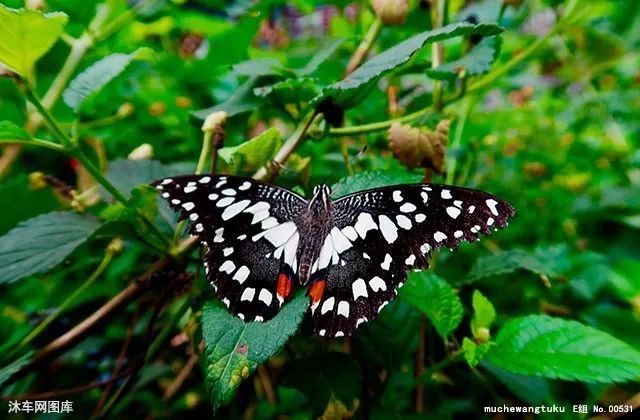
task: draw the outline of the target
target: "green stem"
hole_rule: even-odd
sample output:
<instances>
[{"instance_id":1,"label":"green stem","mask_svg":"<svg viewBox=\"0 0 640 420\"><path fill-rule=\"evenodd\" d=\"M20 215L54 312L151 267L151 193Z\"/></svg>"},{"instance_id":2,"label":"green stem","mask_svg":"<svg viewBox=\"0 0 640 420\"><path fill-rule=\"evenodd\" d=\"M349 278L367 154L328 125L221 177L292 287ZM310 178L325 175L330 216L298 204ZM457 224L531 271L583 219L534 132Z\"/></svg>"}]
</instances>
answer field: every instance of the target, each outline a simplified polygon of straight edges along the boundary
<instances>
[{"instance_id":1,"label":"green stem","mask_svg":"<svg viewBox=\"0 0 640 420\"><path fill-rule=\"evenodd\" d=\"M435 373L450 365L458 362L464 359L461 351L454 352L456 353L451 354L444 359L437 363L424 370L424 372L414 380L414 384L427 382L431 377Z\"/></svg>"},{"instance_id":2,"label":"green stem","mask_svg":"<svg viewBox=\"0 0 640 420\"><path fill-rule=\"evenodd\" d=\"M432 13L432 28L435 29L442 27L444 20L445 9L446 7L446 0L433 0L431 9ZM432 45L432 68L436 68L443 64L443 48L441 42L434 42ZM436 111L440 111L442 108L442 81L438 80L435 80L433 86L433 103Z\"/></svg>"},{"instance_id":3,"label":"green stem","mask_svg":"<svg viewBox=\"0 0 640 420\"><path fill-rule=\"evenodd\" d=\"M23 140L12 142L2 142L2 144L21 144L32 145L47 148L55 151L65 153L65 148L59 144L44 140L35 138L30 140Z\"/></svg>"},{"instance_id":4,"label":"green stem","mask_svg":"<svg viewBox=\"0 0 640 420\"><path fill-rule=\"evenodd\" d=\"M112 260L114 253L108 250L99 265L84 283L78 288L60 304L56 310L52 313L27 335L17 346L13 351L14 353L25 347L61 314L91 285L100 277Z\"/></svg>"},{"instance_id":5,"label":"green stem","mask_svg":"<svg viewBox=\"0 0 640 420\"><path fill-rule=\"evenodd\" d=\"M459 148L461 144L462 140L462 136L467 118L471 108L471 104L472 100L470 98L466 98L463 102L460 117L456 125L456 129L454 139L449 148L449 150L455 150ZM447 172L445 184L453 184L458 158L454 157L448 161L447 168L446 172Z\"/></svg>"},{"instance_id":6,"label":"green stem","mask_svg":"<svg viewBox=\"0 0 640 420\"><path fill-rule=\"evenodd\" d=\"M367 33L358 46L350 60L345 70L345 76L347 76L355 70L364 61L380 32L382 25L380 18L376 18L372 23Z\"/></svg>"},{"instance_id":7,"label":"green stem","mask_svg":"<svg viewBox=\"0 0 640 420\"><path fill-rule=\"evenodd\" d=\"M206 130L203 137L203 141L200 154L196 168L195 174L203 174L206 162L209 157L211 153L211 143L213 132L212 130ZM216 169L212 167L212 171Z\"/></svg>"}]
</instances>

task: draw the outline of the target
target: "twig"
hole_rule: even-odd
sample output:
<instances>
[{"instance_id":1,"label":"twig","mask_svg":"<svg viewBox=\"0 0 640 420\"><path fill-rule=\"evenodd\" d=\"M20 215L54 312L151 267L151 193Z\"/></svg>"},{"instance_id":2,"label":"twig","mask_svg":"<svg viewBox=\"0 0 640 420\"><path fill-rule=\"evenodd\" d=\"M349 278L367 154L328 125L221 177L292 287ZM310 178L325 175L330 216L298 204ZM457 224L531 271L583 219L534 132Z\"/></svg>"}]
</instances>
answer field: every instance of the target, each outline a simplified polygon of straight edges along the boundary
<instances>
[{"instance_id":1,"label":"twig","mask_svg":"<svg viewBox=\"0 0 640 420\"><path fill-rule=\"evenodd\" d=\"M129 374L129 370L127 370L116 376L113 376L105 380L100 381L96 381L80 386L59 390L40 393L35 393L23 394L12 396L1 396L0 400L4 401L21 400L40 400L51 399L66 395L75 394L91 390L116 381Z\"/></svg>"},{"instance_id":2,"label":"twig","mask_svg":"<svg viewBox=\"0 0 640 420\"><path fill-rule=\"evenodd\" d=\"M295 149L301 144L307 131L318 114L317 109L307 116L303 122L295 132L290 136L277 153L273 160L274 164L273 166L267 164L258 170L253 176L254 179L260 180L264 180L276 175L279 170L286 162Z\"/></svg>"},{"instance_id":3,"label":"twig","mask_svg":"<svg viewBox=\"0 0 640 420\"><path fill-rule=\"evenodd\" d=\"M277 404L275 393L273 387L269 374L264 365L260 365L257 370L258 370L258 376L262 387L265 393L267 399L270 404L275 405Z\"/></svg>"},{"instance_id":4,"label":"twig","mask_svg":"<svg viewBox=\"0 0 640 420\"><path fill-rule=\"evenodd\" d=\"M445 10L445 0L431 0L432 29L437 29L443 26ZM434 42L432 45L432 68L436 68L443 64L443 47L441 42ZM442 100L442 81L438 80L434 80L433 89L433 103L436 111L440 111L443 107Z\"/></svg>"},{"instance_id":5,"label":"twig","mask_svg":"<svg viewBox=\"0 0 640 420\"><path fill-rule=\"evenodd\" d=\"M382 25L380 18L376 18L369 28L367 33L355 51L345 69L344 75L345 77L352 73L363 62L378 36Z\"/></svg>"},{"instance_id":6,"label":"twig","mask_svg":"<svg viewBox=\"0 0 640 420\"><path fill-rule=\"evenodd\" d=\"M182 369L179 373L174 380L166 390L163 396L163 401L167 401L171 399L177 392L191 373L193 369L196 365L198 361L199 357L198 353L194 351L189 358Z\"/></svg>"}]
</instances>

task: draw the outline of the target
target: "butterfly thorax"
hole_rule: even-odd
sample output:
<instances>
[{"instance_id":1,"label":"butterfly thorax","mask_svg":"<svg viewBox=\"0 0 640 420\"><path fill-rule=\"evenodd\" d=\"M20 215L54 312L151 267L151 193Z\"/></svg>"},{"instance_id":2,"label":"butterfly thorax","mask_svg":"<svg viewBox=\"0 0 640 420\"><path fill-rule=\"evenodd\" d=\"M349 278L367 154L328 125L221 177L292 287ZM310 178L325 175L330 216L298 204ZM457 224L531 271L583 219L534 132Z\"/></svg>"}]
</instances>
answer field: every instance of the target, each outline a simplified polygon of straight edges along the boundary
<instances>
[{"instance_id":1,"label":"butterfly thorax","mask_svg":"<svg viewBox=\"0 0 640 420\"><path fill-rule=\"evenodd\" d=\"M330 198L331 191L329 187L325 185L321 185L314 188L314 194L307 207L296 224L300 233L300 243L297 254L299 263L299 280L302 285L306 285L310 277L310 269L313 263L319 256L324 239L328 235L331 219L331 212L332 204Z\"/></svg>"}]
</instances>

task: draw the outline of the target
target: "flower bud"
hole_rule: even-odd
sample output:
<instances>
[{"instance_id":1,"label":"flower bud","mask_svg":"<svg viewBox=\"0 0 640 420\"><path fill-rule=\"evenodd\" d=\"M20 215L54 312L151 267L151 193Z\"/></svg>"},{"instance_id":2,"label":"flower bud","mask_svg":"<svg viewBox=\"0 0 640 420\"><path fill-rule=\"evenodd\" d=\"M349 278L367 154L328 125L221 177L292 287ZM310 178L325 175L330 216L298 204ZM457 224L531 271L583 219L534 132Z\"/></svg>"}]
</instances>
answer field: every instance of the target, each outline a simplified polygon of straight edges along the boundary
<instances>
[{"instance_id":1,"label":"flower bud","mask_svg":"<svg viewBox=\"0 0 640 420\"><path fill-rule=\"evenodd\" d=\"M372 5L377 15L385 25L398 25L403 23L408 12L408 0L373 0Z\"/></svg>"},{"instance_id":2,"label":"flower bud","mask_svg":"<svg viewBox=\"0 0 640 420\"><path fill-rule=\"evenodd\" d=\"M124 102L118 109L116 115L120 118L125 118L132 114L134 110L134 106L129 102Z\"/></svg>"},{"instance_id":3,"label":"flower bud","mask_svg":"<svg viewBox=\"0 0 640 420\"><path fill-rule=\"evenodd\" d=\"M144 143L133 150L128 156L128 160L147 160L153 158L153 148L149 143Z\"/></svg>"},{"instance_id":4,"label":"flower bud","mask_svg":"<svg viewBox=\"0 0 640 420\"><path fill-rule=\"evenodd\" d=\"M202 131L206 132L207 131L212 131L216 129L214 127L222 125L225 123L228 114L224 111L218 111L212 113L207 116L204 122L202 127Z\"/></svg>"}]
</instances>

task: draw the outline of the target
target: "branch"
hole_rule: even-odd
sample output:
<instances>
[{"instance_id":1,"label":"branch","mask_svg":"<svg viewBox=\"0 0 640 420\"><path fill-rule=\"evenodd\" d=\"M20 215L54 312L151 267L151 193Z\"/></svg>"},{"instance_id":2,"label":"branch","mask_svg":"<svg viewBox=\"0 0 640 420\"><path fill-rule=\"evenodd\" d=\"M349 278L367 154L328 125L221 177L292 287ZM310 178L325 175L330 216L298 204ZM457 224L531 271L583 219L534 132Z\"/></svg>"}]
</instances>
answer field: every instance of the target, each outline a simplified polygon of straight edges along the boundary
<instances>
[{"instance_id":1,"label":"branch","mask_svg":"<svg viewBox=\"0 0 640 420\"><path fill-rule=\"evenodd\" d=\"M372 23L366 35L358 46L346 67L344 74L345 77L352 73L364 61L380 32L382 25L381 18L377 17Z\"/></svg>"}]
</instances>

